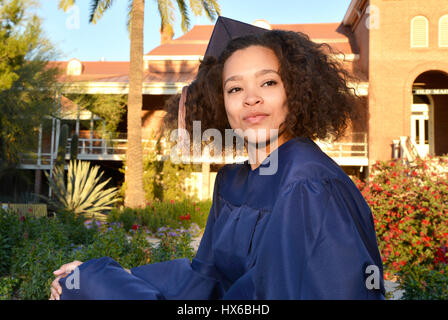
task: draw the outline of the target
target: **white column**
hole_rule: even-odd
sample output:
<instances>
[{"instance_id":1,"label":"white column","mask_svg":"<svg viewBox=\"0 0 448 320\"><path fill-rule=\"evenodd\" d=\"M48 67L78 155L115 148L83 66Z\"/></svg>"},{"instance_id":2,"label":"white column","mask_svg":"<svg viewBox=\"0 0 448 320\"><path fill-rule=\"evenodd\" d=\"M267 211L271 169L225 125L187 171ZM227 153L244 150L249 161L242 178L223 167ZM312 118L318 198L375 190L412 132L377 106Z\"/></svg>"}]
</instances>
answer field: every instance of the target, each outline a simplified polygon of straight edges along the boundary
<instances>
[{"instance_id":1,"label":"white column","mask_svg":"<svg viewBox=\"0 0 448 320\"><path fill-rule=\"evenodd\" d=\"M52 174L53 174L52 170L53 166L53 154L55 141L55 120L56 120L53 116L52 119L52 126L51 137L50 156L50 179L52 178ZM49 188L49 192L48 197L51 197L52 191L50 186Z\"/></svg>"},{"instance_id":2,"label":"white column","mask_svg":"<svg viewBox=\"0 0 448 320\"><path fill-rule=\"evenodd\" d=\"M107 143L105 136L106 138L106 123L104 119L103 122L103 129L102 140L101 138L102 142L102 148L103 154L107 154L107 145L106 141Z\"/></svg>"},{"instance_id":3,"label":"white column","mask_svg":"<svg viewBox=\"0 0 448 320\"><path fill-rule=\"evenodd\" d=\"M201 200L209 199L210 181L210 163L206 162L202 162L202 198Z\"/></svg>"},{"instance_id":4,"label":"white column","mask_svg":"<svg viewBox=\"0 0 448 320\"><path fill-rule=\"evenodd\" d=\"M93 152L93 128L94 124L93 117L93 113L91 113L90 126L90 154L94 153Z\"/></svg>"},{"instance_id":5,"label":"white column","mask_svg":"<svg viewBox=\"0 0 448 320\"><path fill-rule=\"evenodd\" d=\"M77 114L75 130L77 136L78 134L78 139L79 137L80 121L80 108L78 103L77 106Z\"/></svg>"},{"instance_id":6,"label":"white column","mask_svg":"<svg viewBox=\"0 0 448 320\"><path fill-rule=\"evenodd\" d=\"M42 127L43 129L42 122L39 127L38 147L37 154L37 165L39 166L41 165L42 147Z\"/></svg>"}]
</instances>

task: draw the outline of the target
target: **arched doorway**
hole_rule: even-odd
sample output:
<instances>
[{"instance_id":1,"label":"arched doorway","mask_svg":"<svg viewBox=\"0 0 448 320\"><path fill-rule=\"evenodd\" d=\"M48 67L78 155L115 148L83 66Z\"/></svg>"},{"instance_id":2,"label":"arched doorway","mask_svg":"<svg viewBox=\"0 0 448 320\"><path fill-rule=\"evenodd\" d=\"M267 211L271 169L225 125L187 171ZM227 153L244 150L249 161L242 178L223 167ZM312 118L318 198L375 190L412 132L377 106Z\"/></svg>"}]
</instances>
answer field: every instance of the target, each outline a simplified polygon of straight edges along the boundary
<instances>
[{"instance_id":1,"label":"arched doorway","mask_svg":"<svg viewBox=\"0 0 448 320\"><path fill-rule=\"evenodd\" d=\"M413 95L413 103L411 109L411 138L415 143L420 155L425 156L433 153L434 141L434 120L432 116L430 118L430 111L433 116L433 110L434 106L432 102L433 100L431 96L425 95Z\"/></svg>"},{"instance_id":2,"label":"arched doorway","mask_svg":"<svg viewBox=\"0 0 448 320\"><path fill-rule=\"evenodd\" d=\"M415 143L419 152L423 156L429 155L438 156L448 154L448 73L436 70L431 70L422 73L414 80L412 88L413 96L413 100L411 110L411 138Z\"/></svg>"}]
</instances>

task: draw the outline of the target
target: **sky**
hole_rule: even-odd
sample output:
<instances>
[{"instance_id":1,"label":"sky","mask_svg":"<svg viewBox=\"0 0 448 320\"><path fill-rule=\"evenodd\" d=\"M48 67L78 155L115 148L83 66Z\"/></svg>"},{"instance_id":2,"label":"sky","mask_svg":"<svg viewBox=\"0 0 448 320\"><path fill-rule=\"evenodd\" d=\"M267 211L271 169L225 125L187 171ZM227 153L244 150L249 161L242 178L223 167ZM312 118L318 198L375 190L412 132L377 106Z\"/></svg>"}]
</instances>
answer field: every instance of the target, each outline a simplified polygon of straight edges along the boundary
<instances>
[{"instance_id":1,"label":"sky","mask_svg":"<svg viewBox=\"0 0 448 320\"><path fill-rule=\"evenodd\" d=\"M67 12L58 9L58 0L40 0L40 6L37 10L37 14L42 20L42 26L46 36L60 53L58 60L68 60L72 58L76 58L82 61L98 61L102 59L106 61L129 61L130 43L126 25L127 15L127 0L116 0L96 25L88 22L91 0L77 0L74 8ZM264 19L273 24L289 24L341 22L352 0L217 0L221 8L221 15L227 17L247 23L251 23L258 19ZM145 54L160 44L160 18L157 8L156 0L145 0L145 9L144 50ZM206 16L196 17L190 12L191 29L194 25L212 25L215 21L210 21ZM174 39L183 35L180 25L180 17L177 13Z\"/></svg>"}]
</instances>

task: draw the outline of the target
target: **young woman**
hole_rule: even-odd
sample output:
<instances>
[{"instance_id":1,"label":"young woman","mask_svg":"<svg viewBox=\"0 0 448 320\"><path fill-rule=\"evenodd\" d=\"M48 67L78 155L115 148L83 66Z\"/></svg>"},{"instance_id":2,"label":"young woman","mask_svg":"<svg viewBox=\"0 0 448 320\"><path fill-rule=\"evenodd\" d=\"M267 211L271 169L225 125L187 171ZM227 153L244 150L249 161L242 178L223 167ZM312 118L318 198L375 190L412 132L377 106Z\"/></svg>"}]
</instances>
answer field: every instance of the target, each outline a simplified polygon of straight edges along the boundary
<instances>
[{"instance_id":1,"label":"young woman","mask_svg":"<svg viewBox=\"0 0 448 320\"><path fill-rule=\"evenodd\" d=\"M314 138L340 137L356 112L356 97L347 86L348 73L324 51L325 47L314 43L301 33L276 30L270 31L265 30L233 39L215 55L206 55L202 62L196 80L189 86L185 104L185 123L187 130L191 131L193 120L201 121L202 129L214 128L223 132L227 129L256 132L243 137L247 146L266 145L268 151L260 156L252 155L244 164L229 164L219 170L214 187L213 203L197 254L193 260L181 259L136 267L127 272L111 258L104 258L64 265L58 272L65 275L79 264L80 281L78 289L68 289L63 278L59 277L52 283L52 299L174 299L384 299L382 264L378 249L371 211L359 191L344 171L313 142ZM244 24L220 17L215 28L220 24ZM211 44L218 41L214 31ZM169 114L177 116L177 110L172 110Z\"/></svg>"}]
</instances>

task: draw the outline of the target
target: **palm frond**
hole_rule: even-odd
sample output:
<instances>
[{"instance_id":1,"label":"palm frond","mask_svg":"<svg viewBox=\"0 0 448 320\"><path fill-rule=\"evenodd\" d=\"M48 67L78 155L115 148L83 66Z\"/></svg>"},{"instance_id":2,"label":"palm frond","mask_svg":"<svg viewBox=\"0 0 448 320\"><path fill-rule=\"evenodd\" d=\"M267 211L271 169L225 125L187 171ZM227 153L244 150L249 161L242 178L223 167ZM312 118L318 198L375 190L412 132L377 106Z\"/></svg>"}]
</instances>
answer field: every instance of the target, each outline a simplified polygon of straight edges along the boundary
<instances>
[{"instance_id":1,"label":"palm frond","mask_svg":"<svg viewBox=\"0 0 448 320\"><path fill-rule=\"evenodd\" d=\"M190 0L190 8L194 15L197 16L201 16L203 11L203 7L201 1L202 0Z\"/></svg>"},{"instance_id":2,"label":"palm frond","mask_svg":"<svg viewBox=\"0 0 448 320\"><path fill-rule=\"evenodd\" d=\"M58 9L62 9L65 12L71 8L71 7L75 5L75 0L59 0L58 5Z\"/></svg>"},{"instance_id":3,"label":"palm frond","mask_svg":"<svg viewBox=\"0 0 448 320\"><path fill-rule=\"evenodd\" d=\"M166 32L172 34L174 34L173 27L175 20L174 12L174 8L172 0L157 0L158 6L158 10L160 15L161 21L161 30L162 32Z\"/></svg>"},{"instance_id":4,"label":"palm frond","mask_svg":"<svg viewBox=\"0 0 448 320\"><path fill-rule=\"evenodd\" d=\"M128 5L127 18L126 25L128 32L129 36L131 33L131 28L132 14L133 0L128 0Z\"/></svg>"},{"instance_id":5,"label":"palm frond","mask_svg":"<svg viewBox=\"0 0 448 320\"><path fill-rule=\"evenodd\" d=\"M114 2L114 0L92 0L91 3L90 13L89 22L92 23L96 24L98 20L102 17L105 11L111 7Z\"/></svg>"},{"instance_id":6,"label":"palm frond","mask_svg":"<svg viewBox=\"0 0 448 320\"><path fill-rule=\"evenodd\" d=\"M221 14L221 10L219 5L217 1L215 0L201 0L202 5L206 13L210 20L214 20Z\"/></svg>"},{"instance_id":7,"label":"palm frond","mask_svg":"<svg viewBox=\"0 0 448 320\"><path fill-rule=\"evenodd\" d=\"M177 0L177 4L180 12L182 21L181 22L182 31L185 33L189 30L190 26L190 21L189 17L188 8L186 5L185 0Z\"/></svg>"}]
</instances>

